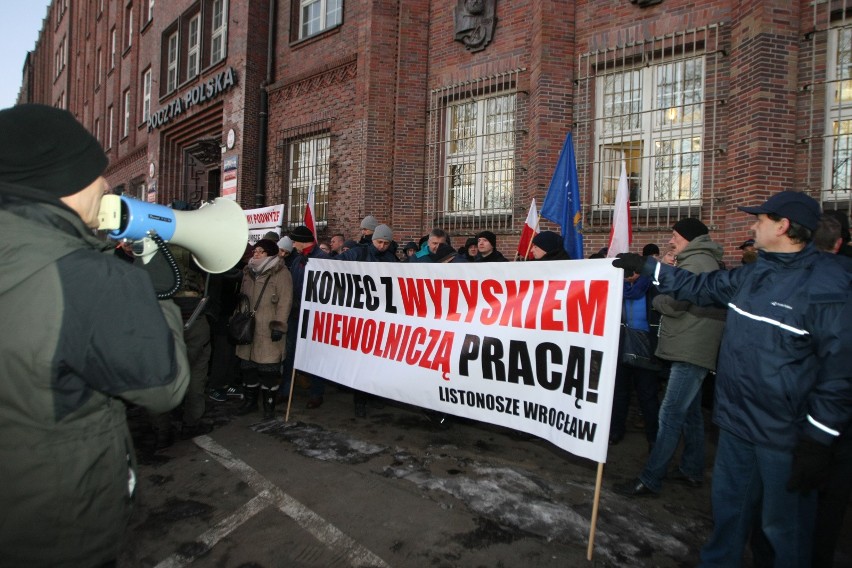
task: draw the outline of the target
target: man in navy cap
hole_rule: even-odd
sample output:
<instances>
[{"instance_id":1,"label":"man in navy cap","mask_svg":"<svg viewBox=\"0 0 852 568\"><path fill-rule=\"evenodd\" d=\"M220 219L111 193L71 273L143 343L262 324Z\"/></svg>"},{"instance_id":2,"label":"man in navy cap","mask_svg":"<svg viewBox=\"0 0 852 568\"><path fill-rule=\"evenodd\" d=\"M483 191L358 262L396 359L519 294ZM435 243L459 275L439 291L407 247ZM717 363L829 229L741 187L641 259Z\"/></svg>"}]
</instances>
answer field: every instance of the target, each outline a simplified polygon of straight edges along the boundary
<instances>
[{"instance_id":1,"label":"man in navy cap","mask_svg":"<svg viewBox=\"0 0 852 568\"><path fill-rule=\"evenodd\" d=\"M754 523L758 522L773 550L774 557L785 566L810 566L812 533L818 490L824 485L835 443L852 418L852 374L849 363L852 335L847 330L852 312L850 276L832 255L822 254L811 242L821 214L819 203L802 192L784 191L771 196L763 205L738 208L757 217L752 226L758 260L731 271L692 274L631 254L614 260L612 265L653 277L661 292L702 305L729 306L718 362L714 419L720 430L712 487L714 531L701 553L702 566L740 566L744 549Z\"/></svg>"}]
</instances>

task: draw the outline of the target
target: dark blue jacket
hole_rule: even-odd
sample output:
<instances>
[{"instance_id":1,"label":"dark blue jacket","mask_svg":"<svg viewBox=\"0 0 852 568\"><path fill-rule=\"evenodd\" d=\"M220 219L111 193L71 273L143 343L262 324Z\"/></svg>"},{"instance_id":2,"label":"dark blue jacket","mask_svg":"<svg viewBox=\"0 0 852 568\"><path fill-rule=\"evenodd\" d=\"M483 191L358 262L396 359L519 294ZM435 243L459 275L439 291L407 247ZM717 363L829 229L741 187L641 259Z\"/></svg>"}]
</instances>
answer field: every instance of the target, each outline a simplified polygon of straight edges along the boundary
<instances>
[{"instance_id":1,"label":"dark blue jacket","mask_svg":"<svg viewBox=\"0 0 852 568\"><path fill-rule=\"evenodd\" d=\"M361 245L351 249L334 257L335 260L350 261L375 262L399 262L398 258L390 248L383 252L379 252L372 243L365 245Z\"/></svg>"},{"instance_id":2,"label":"dark blue jacket","mask_svg":"<svg viewBox=\"0 0 852 568\"><path fill-rule=\"evenodd\" d=\"M718 360L714 420L719 427L757 445L784 450L792 449L801 433L826 445L834 442L852 418L852 335L848 326L852 316L852 277L835 258L820 252L811 243L798 253L767 253L760 250L758 261L732 270L695 274L652 262L648 262L642 274L656 273L660 291L700 305L727 305L729 309Z\"/></svg>"},{"instance_id":3,"label":"dark blue jacket","mask_svg":"<svg viewBox=\"0 0 852 568\"><path fill-rule=\"evenodd\" d=\"M293 282L293 301L290 313L290 319L294 319L298 320L299 316L303 289L303 283L306 263L312 258L326 259L331 258L328 254L321 250L318 246L314 245L306 255L294 252L290 270Z\"/></svg>"}]
</instances>

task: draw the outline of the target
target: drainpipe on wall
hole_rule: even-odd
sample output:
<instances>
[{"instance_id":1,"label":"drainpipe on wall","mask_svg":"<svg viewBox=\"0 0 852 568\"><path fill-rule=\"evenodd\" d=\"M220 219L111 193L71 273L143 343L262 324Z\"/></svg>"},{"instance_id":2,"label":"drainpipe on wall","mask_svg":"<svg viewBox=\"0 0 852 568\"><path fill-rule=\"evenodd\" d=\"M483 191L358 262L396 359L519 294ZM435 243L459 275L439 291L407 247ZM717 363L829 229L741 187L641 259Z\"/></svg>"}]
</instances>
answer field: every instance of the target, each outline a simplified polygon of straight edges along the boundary
<instances>
[{"instance_id":1,"label":"drainpipe on wall","mask_svg":"<svg viewBox=\"0 0 852 568\"><path fill-rule=\"evenodd\" d=\"M276 0L269 0L269 13L268 20L269 26L267 48L267 65L266 76L261 86L261 93L259 121L257 185L255 195L255 207L259 208L265 206L266 189L265 191L267 164L267 143L269 119L268 114L269 105L267 87L272 84L275 38L276 25L275 14Z\"/></svg>"}]
</instances>

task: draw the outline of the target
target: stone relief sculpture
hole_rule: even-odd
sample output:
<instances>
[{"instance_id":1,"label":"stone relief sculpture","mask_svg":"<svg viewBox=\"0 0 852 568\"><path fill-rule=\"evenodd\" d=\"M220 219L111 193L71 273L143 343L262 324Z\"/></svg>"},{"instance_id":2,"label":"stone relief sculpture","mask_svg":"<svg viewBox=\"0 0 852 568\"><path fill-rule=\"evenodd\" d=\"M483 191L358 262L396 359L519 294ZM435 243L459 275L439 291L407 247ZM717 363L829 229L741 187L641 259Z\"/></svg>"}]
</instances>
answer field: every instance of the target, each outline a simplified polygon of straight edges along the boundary
<instances>
[{"instance_id":1,"label":"stone relief sculpture","mask_svg":"<svg viewBox=\"0 0 852 568\"><path fill-rule=\"evenodd\" d=\"M496 0L458 0L457 6L455 10L455 40L464 44L467 50L474 52L482 50L490 43L497 20L495 14Z\"/></svg>"}]
</instances>

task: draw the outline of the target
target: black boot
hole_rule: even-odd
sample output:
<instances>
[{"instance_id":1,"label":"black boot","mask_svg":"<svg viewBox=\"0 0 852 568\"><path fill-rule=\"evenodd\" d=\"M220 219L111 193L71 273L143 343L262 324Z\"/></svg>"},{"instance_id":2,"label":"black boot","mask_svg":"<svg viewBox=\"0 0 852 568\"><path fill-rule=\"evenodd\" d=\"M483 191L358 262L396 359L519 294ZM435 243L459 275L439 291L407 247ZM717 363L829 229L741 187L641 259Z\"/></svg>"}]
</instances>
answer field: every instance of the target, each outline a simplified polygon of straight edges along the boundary
<instances>
[{"instance_id":1,"label":"black boot","mask_svg":"<svg viewBox=\"0 0 852 568\"><path fill-rule=\"evenodd\" d=\"M277 394L277 389L274 390L263 387L261 390L261 395L263 411L263 420L269 420L273 419L275 415L274 412L276 404Z\"/></svg>"},{"instance_id":2,"label":"black boot","mask_svg":"<svg viewBox=\"0 0 852 568\"><path fill-rule=\"evenodd\" d=\"M244 397L242 405L234 412L238 415L245 415L256 411L259 392L260 388L258 384L253 386L246 386L244 389Z\"/></svg>"}]
</instances>

